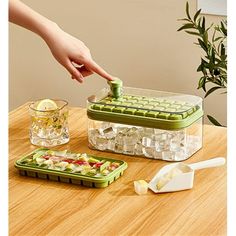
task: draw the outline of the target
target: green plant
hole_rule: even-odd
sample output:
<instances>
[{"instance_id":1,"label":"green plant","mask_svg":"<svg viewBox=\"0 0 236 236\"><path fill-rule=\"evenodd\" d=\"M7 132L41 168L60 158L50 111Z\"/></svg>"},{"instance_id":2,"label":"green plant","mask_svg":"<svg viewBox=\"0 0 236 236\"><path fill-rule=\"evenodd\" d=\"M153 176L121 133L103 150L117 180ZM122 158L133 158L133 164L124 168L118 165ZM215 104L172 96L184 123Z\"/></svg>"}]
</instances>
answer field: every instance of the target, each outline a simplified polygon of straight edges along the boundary
<instances>
[{"instance_id":1,"label":"green plant","mask_svg":"<svg viewBox=\"0 0 236 236\"><path fill-rule=\"evenodd\" d=\"M189 34L197 37L197 41L195 44L199 45L203 49L204 55L201 59L201 62L197 69L198 72L202 72L202 76L200 78L198 82L198 89L203 89L205 93L205 98L217 90L221 89L225 90L221 93L227 93L227 54L226 50L227 28L227 20L222 20L219 25L212 24L208 27L206 27L206 20L204 16L200 16L201 9L197 11L193 17L190 16L189 7L188 1L186 4L186 14L187 18L181 19L179 20L185 22L182 27L177 30L179 31L185 30L184 31ZM216 119L209 115L207 115L208 119L216 126L222 126Z\"/></svg>"}]
</instances>

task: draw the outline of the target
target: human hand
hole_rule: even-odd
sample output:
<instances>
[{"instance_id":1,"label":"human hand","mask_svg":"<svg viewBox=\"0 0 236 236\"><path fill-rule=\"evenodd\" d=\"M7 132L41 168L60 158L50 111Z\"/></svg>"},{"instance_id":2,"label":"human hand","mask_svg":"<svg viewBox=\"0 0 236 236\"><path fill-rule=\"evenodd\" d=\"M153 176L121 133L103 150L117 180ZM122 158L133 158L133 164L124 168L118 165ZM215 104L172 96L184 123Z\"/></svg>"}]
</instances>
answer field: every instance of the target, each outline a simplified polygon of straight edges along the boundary
<instances>
[{"instance_id":1,"label":"human hand","mask_svg":"<svg viewBox=\"0 0 236 236\"><path fill-rule=\"evenodd\" d=\"M109 74L102 68L93 60L89 50L83 42L63 31L63 30L58 27L58 25L38 13L20 1L18 0L9 0L9 19L10 21L34 32L43 38L49 47L52 53L56 60L68 70L72 78L77 80L82 83L83 82L83 78L94 73L96 73L108 80L113 80L113 77Z\"/></svg>"},{"instance_id":2,"label":"human hand","mask_svg":"<svg viewBox=\"0 0 236 236\"><path fill-rule=\"evenodd\" d=\"M84 77L88 76L94 73L96 73L108 80L113 80L113 76L109 74L93 60L90 51L83 42L76 38L65 32L61 29L55 24L49 28L43 36L44 39L51 51L56 60L63 66L66 68L71 75L72 79L75 79L81 83L83 82Z\"/></svg>"}]
</instances>

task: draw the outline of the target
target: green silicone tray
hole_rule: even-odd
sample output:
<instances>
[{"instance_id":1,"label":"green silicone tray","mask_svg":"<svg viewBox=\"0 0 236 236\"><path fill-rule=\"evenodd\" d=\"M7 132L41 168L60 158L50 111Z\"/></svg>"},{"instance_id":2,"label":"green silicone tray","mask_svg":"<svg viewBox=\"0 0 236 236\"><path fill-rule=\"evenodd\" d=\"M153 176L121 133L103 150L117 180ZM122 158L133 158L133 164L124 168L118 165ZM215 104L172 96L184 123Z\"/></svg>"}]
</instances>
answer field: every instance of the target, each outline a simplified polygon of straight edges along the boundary
<instances>
[{"instance_id":1,"label":"green silicone tray","mask_svg":"<svg viewBox=\"0 0 236 236\"><path fill-rule=\"evenodd\" d=\"M20 175L38 178L56 181L60 182L76 184L89 187L102 188L107 187L121 176L123 175L124 171L127 167L127 163L121 160L118 160L90 155L86 155L89 157L95 158L102 161L118 162L121 165L106 176L96 177L88 176L76 173L69 173L65 171L61 171L42 168L43 167L31 166L26 164L22 164L23 160L39 152L46 151L50 150L45 148L39 148L30 153L25 155L15 162L15 166L19 171Z\"/></svg>"},{"instance_id":2,"label":"green silicone tray","mask_svg":"<svg viewBox=\"0 0 236 236\"><path fill-rule=\"evenodd\" d=\"M94 100L88 99L89 105L88 104L87 114L89 118L96 120L114 122L155 128L172 130L184 128L189 126L203 116L203 111L201 107L201 98L195 96L187 95L172 94L161 92L162 96L158 96L158 91L156 98L153 90L140 90L140 94L145 94L145 96L141 95L133 94L138 92L137 89L132 90L132 88L124 88L124 95L117 99L110 96L109 93L103 92L103 96L97 97ZM148 91L152 91L152 96L147 95Z\"/></svg>"}]
</instances>

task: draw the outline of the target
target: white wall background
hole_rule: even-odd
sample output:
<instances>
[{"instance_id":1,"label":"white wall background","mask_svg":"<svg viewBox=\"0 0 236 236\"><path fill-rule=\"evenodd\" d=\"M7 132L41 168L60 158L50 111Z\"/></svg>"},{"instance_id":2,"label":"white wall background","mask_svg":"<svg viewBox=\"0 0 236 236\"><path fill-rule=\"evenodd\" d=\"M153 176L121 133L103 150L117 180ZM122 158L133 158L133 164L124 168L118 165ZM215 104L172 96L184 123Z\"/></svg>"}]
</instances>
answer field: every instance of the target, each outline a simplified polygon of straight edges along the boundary
<instances>
[{"instance_id":1,"label":"white wall background","mask_svg":"<svg viewBox=\"0 0 236 236\"><path fill-rule=\"evenodd\" d=\"M94 1L90 0L82 1L75 0L59 1L53 0L48 1L26 0L23 1L37 11L54 21L66 31L82 40L90 49L96 61L112 74L121 78L126 86L137 87L191 94L203 96L202 92L196 89L201 74L195 71L200 62L201 50L193 43L195 38L183 32L176 32L182 23L176 20L185 17L185 0L169 0L161 1L151 0L147 1L143 0L106 0ZM66 70L55 61L45 43L36 35L11 23L9 35L10 39L9 46L9 70L10 74L9 85L9 102L11 110L28 101L46 97L53 98L60 98L68 100L71 106L86 106L86 98L94 92L99 90L107 85L105 80L96 75L90 76L83 85L72 80ZM226 125L226 95L215 94L205 99L205 113L213 116ZM216 16L206 16L208 24L219 21L222 17ZM196 0L189 1L192 14L197 10Z\"/></svg>"},{"instance_id":2,"label":"white wall background","mask_svg":"<svg viewBox=\"0 0 236 236\"><path fill-rule=\"evenodd\" d=\"M221 15L226 16L227 14L227 0L198 0L198 9L202 9L202 13L217 15Z\"/></svg>"}]
</instances>

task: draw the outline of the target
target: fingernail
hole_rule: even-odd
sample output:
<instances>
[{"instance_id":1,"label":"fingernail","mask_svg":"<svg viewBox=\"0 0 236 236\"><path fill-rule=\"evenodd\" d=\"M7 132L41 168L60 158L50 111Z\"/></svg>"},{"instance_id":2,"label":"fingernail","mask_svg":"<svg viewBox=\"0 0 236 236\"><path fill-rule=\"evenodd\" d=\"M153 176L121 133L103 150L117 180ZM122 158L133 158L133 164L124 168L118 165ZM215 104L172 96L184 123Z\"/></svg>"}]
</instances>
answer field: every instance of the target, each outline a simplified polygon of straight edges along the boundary
<instances>
[{"instance_id":1,"label":"fingernail","mask_svg":"<svg viewBox=\"0 0 236 236\"><path fill-rule=\"evenodd\" d=\"M79 77L77 80L81 83L83 83L83 77Z\"/></svg>"}]
</instances>

